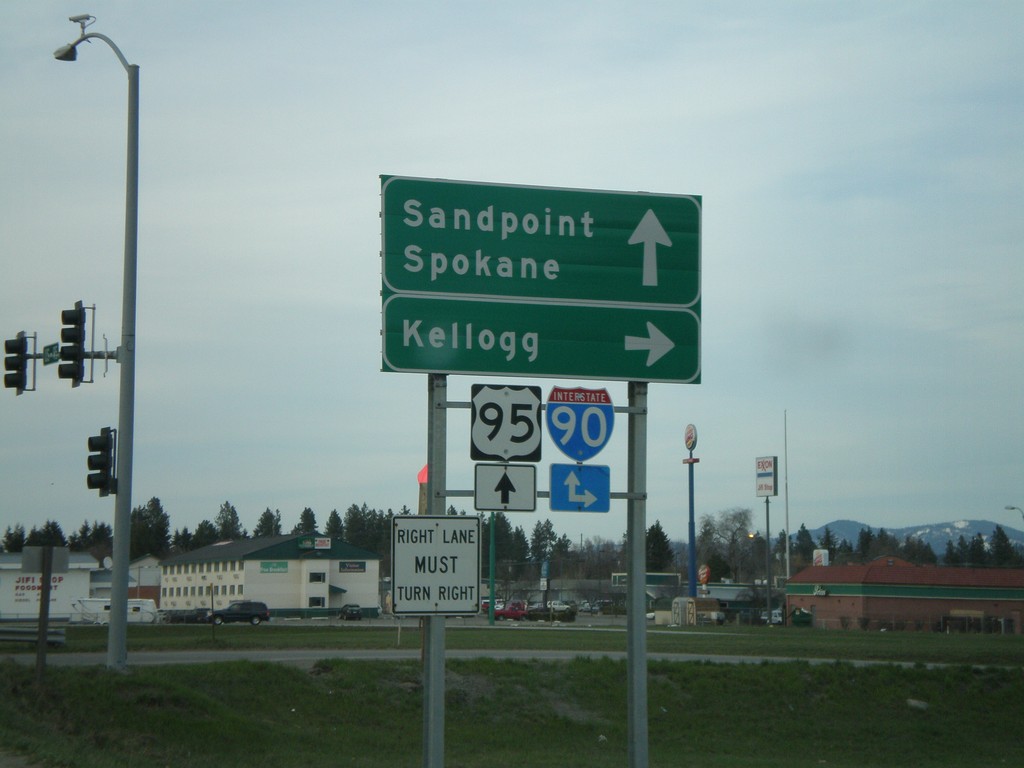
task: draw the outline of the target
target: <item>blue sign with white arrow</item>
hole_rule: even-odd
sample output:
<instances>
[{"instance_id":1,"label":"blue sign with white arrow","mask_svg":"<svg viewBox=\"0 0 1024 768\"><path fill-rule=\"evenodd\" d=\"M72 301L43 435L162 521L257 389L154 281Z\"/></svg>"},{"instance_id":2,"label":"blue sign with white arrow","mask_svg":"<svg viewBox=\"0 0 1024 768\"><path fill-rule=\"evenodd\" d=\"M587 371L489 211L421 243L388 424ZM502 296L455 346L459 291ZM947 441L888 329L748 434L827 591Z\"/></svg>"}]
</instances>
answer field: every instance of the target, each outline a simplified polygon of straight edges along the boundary
<instances>
[{"instance_id":1,"label":"blue sign with white arrow","mask_svg":"<svg viewBox=\"0 0 1024 768\"><path fill-rule=\"evenodd\" d=\"M552 511L585 512L608 512L610 508L610 467L605 465L552 464L550 468L550 507Z\"/></svg>"}]
</instances>

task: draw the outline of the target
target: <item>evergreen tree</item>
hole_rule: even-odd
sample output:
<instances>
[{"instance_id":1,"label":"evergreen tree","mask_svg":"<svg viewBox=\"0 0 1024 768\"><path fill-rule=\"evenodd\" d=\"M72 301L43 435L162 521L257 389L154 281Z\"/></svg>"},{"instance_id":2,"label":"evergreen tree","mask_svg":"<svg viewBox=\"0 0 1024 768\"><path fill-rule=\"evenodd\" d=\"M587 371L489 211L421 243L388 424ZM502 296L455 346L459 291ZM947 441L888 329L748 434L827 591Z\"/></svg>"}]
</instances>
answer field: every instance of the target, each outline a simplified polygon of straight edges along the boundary
<instances>
[{"instance_id":1,"label":"evergreen tree","mask_svg":"<svg viewBox=\"0 0 1024 768\"><path fill-rule=\"evenodd\" d=\"M796 535L793 551L803 564L811 564L813 561L813 552L815 545L813 538L804 524L801 524Z\"/></svg>"},{"instance_id":2,"label":"evergreen tree","mask_svg":"<svg viewBox=\"0 0 1024 768\"><path fill-rule=\"evenodd\" d=\"M853 546L846 538L842 539L837 547L835 555L835 564L841 564L850 562L853 558L854 553Z\"/></svg>"},{"instance_id":3,"label":"evergreen tree","mask_svg":"<svg viewBox=\"0 0 1024 768\"><path fill-rule=\"evenodd\" d=\"M16 524L13 528L9 526L6 528L2 543L3 551L10 553L17 553L22 551L26 541L26 533L24 527L20 524Z\"/></svg>"},{"instance_id":4,"label":"evergreen tree","mask_svg":"<svg viewBox=\"0 0 1024 768\"><path fill-rule=\"evenodd\" d=\"M967 566L971 565L969 545L964 535L961 533L956 544L956 558L959 565Z\"/></svg>"},{"instance_id":5,"label":"evergreen tree","mask_svg":"<svg viewBox=\"0 0 1024 768\"><path fill-rule=\"evenodd\" d=\"M535 524L530 540L530 559L536 562L542 562L550 558L557 537L550 519L546 519L543 523L539 521Z\"/></svg>"},{"instance_id":6,"label":"evergreen tree","mask_svg":"<svg viewBox=\"0 0 1024 768\"><path fill-rule=\"evenodd\" d=\"M884 528L880 528L871 548L869 559L885 556L894 556L900 554L900 544L897 538L893 535L887 532Z\"/></svg>"},{"instance_id":7,"label":"evergreen tree","mask_svg":"<svg viewBox=\"0 0 1024 768\"><path fill-rule=\"evenodd\" d=\"M215 525L217 529L218 539L222 541L233 541L247 538L247 533L241 524L237 509L226 500L221 506L215 521Z\"/></svg>"},{"instance_id":8,"label":"evergreen tree","mask_svg":"<svg viewBox=\"0 0 1024 768\"><path fill-rule=\"evenodd\" d=\"M943 558L944 564L948 566L958 566L962 564L959 554L951 539L948 539L946 545L945 552Z\"/></svg>"},{"instance_id":9,"label":"evergreen tree","mask_svg":"<svg viewBox=\"0 0 1024 768\"><path fill-rule=\"evenodd\" d=\"M375 526L373 520L373 515L365 501L361 506L353 504L346 510L343 525L346 541L355 546L364 547L368 544L375 544L376 540Z\"/></svg>"},{"instance_id":10,"label":"evergreen tree","mask_svg":"<svg viewBox=\"0 0 1024 768\"><path fill-rule=\"evenodd\" d=\"M299 521L292 531L293 534L311 534L317 532L317 526L315 514L311 508L307 507L303 509L300 515Z\"/></svg>"},{"instance_id":11,"label":"evergreen tree","mask_svg":"<svg viewBox=\"0 0 1024 768\"><path fill-rule=\"evenodd\" d=\"M173 549L179 552L186 552L194 549L193 535L186 526L179 530L176 528L171 540L171 545Z\"/></svg>"},{"instance_id":12,"label":"evergreen tree","mask_svg":"<svg viewBox=\"0 0 1024 768\"><path fill-rule=\"evenodd\" d=\"M833 560L837 547L837 543L834 536L827 525L822 536L818 543L820 548L828 551L830 562Z\"/></svg>"},{"instance_id":13,"label":"evergreen tree","mask_svg":"<svg viewBox=\"0 0 1024 768\"><path fill-rule=\"evenodd\" d=\"M488 579L490 558L490 534L491 522L494 516L492 512L491 516L481 515L480 532L481 537L479 551L481 580Z\"/></svg>"},{"instance_id":14,"label":"evergreen tree","mask_svg":"<svg viewBox=\"0 0 1024 768\"><path fill-rule=\"evenodd\" d=\"M936 564L937 558L930 545L919 538L912 536L908 534L900 548L899 555L908 561L917 564Z\"/></svg>"},{"instance_id":15,"label":"evergreen tree","mask_svg":"<svg viewBox=\"0 0 1024 768\"><path fill-rule=\"evenodd\" d=\"M252 538L260 538L274 536L278 536L282 534L281 512L278 510L272 512L268 506L265 511L261 514L256 526L252 533Z\"/></svg>"},{"instance_id":16,"label":"evergreen tree","mask_svg":"<svg viewBox=\"0 0 1024 768\"><path fill-rule=\"evenodd\" d=\"M325 535L333 538L344 539L344 527L342 519L337 510L333 509L329 515L324 531Z\"/></svg>"},{"instance_id":17,"label":"evergreen tree","mask_svg":"<svg viewBox=\"0 0 1024 768\"><path fill-rule=\"evenodd\" d=\"M517 526L513 531L512 542L512 550L509 559L512 563L516 564L516 575L523 573L525 564L529 559L530 548L528 539L524 530L521 526Z\"/></svg>"},{"instance_id":18,"label":"evergreen tree","mask_svg":"<svg viewBox=\"0 0 1024 768\"><path fill-rule=\"evenodd\" d=\"M485 516L481 523L481 572L485 575L489 573L490 565L490 546L491 522L493 519L495 548L495 563L508 566L518 560L513 553L514 548L513 531L508 517L502 512L497 512L491 516Z\"/></svg>"},{"instance_id":19,"label":"evergreen tree","mask_svg":"<svg viewBox=\"0 0 1024 768\"><path fill-rule=\"evenodd\" d=\"M674 569L674 553L670 542L659 521L657 519L654 524L648 528L646 536L646 568L648 572L667 572Z\"/></svg>"},{"instance_id":20,"label":"evergreen tree","mask_svg":"<svg viewBox=\"0 0 1024 768\"><path fill-rule=\"evenodd\" d=\"M84 521L77 532L68 537L70 551L88 552L99 561L112 553L113 531L109 524L97 521L90 525L88 521Z\"/></svg>"},{"instance_id":21,"label":"evergreen tree","mask_svg":"<svg viewBox=\"0 0 1024 768\"><path fill-rule=\"evenodd\" d=\"M195 531L192 536L192 549L199 549L219 542L217 527L210 521L204 518L196 527Z\"/></svg>"},{"instance_id":22,"label":"evergreen tree","mask_svg":"<svg viewBox=\"0 0 1024 768\"><path fill-rule=\"evenodd\" d=\"M787 547L787 539L785 529L781 529L778 533L773 545L772 550L773 555L776 560L781 563L785 562Z\"/></svg>"},{"instance_id":23,"label":"evergreen tree","mask_svg":"<svg viewBox=\"0 0 1024 768\"><path fill-rule=\"evenodd\" d=\"M130 516L131 525L130 532L130 560L149 554L160 558L170 549L170 520L157 497L153 497L143 506L137 507L132 510Z\"/></svg>"},{"instance_id":24,"label":"evergreen tree","mask_svg":"<svg viewBox=\"0 0 1024 768\"><path fill-rule=\"evenodd\" d=\"M46 546L63 547L68 545L61 526L56 521L48 520L44 524L41 529L32 528L25 540L25 546Z\"/></svg>"},{"instance_id":25,"label":"evergreen tree","mask_svg":"<svg viewBox=\"0 0 1024 768\"><path fill-rule=\"evenodd\" d=\"M572 542L567 535L563 534L555 540L552 547L551 554L551 558L557 558L564 561L571 558L572 554Z\"/></svg>"},{"instance_id":26,"label":"evergreen tree","mask_svg":"<svg viewBox=\"0 0 1024 768\"><path fill-rule=\"evenodd\" d=\"M513 528L507 515L502 512L498 512L494 516L496 561L515 561Z\"/></svg>"},{"instance_id":27,"label":"evergreen tree","mask_svg":"<svg viewBox=\"0 0 1024 768\"><path fill-rule=\"evenodd\" d=\"M699 527L696 538L697 558L698 563L709 564L711 556L718 552L718 545L716 539L717 533L714 518L709 515L705 515L700 518ZM727 570L724 576L728 576Z\"/></svg>"},{"instance_id":28,"label":"evergreen tree","mask_svg":"<svg viewBox=\"0 0 1024 768\"><path fill-rule=\"evenodd\" d=\"M974 567L983 567L989 564L989 554L983 537L980 533L976 533L972 538L969 544L967 562Z\"/></svg>"},{"instance_id":29,"label":"evergreen tree","mask_svg":"<svg viewBox=\"0 0 1024 768\"><path fill-rule=\"evenodd\" d=\"M862 528L859 533L856 549L856 553L863 562L870 560L873 556L875 537L870 528Z\"/></svg>"},{"instance_id":30,"label":"evergreen tree","mask_svg":"<svg viewBox=\"0 0 1024 768\"><path fill-rule=\"evenodd\" d=\"M709 581L715 582L719 582L724 579L733 577L729 562L718 552L714 552L706 559L705 563L709 568Z\"/></svg>"},{"instance_id":31,"label":"evergreen tree","mask_svg":"<svg viewBox=\"0 0 1024 768\"><path fill-rule=\"evenodd\" d=\"M997 567L1019 567L1020 563L1016 552L1009 538L1001 526L997 525L994 530L991 540L991 564Z\"/></svg>"},{"instance_id":32,"label":"evergreen tree","mask_svg":"<svg viewBox=\"0 0 1024 768\"><path fill-rule=\"evenodd\" d=\"M86 545L82 542L88 542L92 534L92 528L86 519L82 524L77 532L72 533L68 538L68 546L71 551L81 552L86 550Z\"/></svg>"}]
</instances>

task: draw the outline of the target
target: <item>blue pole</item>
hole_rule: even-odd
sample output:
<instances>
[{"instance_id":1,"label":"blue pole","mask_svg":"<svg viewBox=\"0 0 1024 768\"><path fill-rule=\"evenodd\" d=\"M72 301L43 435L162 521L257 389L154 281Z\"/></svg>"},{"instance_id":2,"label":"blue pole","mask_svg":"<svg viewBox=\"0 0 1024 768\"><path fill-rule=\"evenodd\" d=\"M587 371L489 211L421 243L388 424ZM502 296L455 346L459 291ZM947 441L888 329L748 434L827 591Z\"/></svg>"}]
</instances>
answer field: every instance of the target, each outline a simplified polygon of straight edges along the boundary
<instances>
[{"instance_id":1,"label":"blue pole","mask_svg":"<svg viewBox=\"0 0 1024 768\"><path fill-rule=\"evenodd\" d=\"M692 449L689 453L688 469L689 485L689 516L688 533L689 537L688 558L688 595L695 598L697 594L696 582L697 578L696 553L695 526L694 481L694 466L695 462Z\"/></svg>"}]
</instances>

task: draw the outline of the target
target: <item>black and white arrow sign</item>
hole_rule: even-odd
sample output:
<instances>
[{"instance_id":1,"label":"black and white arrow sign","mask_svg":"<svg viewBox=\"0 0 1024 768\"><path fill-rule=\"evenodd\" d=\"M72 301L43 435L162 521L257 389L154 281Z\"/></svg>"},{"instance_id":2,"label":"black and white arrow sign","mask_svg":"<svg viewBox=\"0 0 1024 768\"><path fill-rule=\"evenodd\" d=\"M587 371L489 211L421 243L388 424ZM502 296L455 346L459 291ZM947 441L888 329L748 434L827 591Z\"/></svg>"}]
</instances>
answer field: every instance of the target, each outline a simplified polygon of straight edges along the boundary
<instances>
[{"instance_id":1,"label":"black and white arrow sign","mask_svg":"<svg viewBox=\"0 0 1024 768\"><path fill-rule=\"evenodd\" d=\"M479 511L509 511L532 512L536 510L536 469L534 465L507 464L476 464L475 469L474 508Z\"/></svg>"}]
</instances>

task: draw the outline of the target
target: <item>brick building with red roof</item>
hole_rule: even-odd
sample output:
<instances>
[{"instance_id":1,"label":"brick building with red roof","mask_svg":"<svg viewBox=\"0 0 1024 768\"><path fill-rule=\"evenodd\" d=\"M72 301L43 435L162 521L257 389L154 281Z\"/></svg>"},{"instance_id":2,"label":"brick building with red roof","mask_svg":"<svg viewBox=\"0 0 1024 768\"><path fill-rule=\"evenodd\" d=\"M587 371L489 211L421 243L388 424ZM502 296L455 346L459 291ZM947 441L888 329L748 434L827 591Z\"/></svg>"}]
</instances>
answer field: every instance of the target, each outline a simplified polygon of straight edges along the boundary
<instances>
[{"instance_id":1,"label":"brick building with red roof","mask_svg":"<svg viewBox=\"0 0 1024 768\"><path fill-rule=\"evenodd\" d=\"M1021 634L1024 611L1024 569L948 567L914 565L897 557L880 557L869 563L809 567L792 576L786 587L787 613L801 609L810 613L814 627L834 629L878 629L952 631L989 631Z\"/></svg>"}]
</instances>

